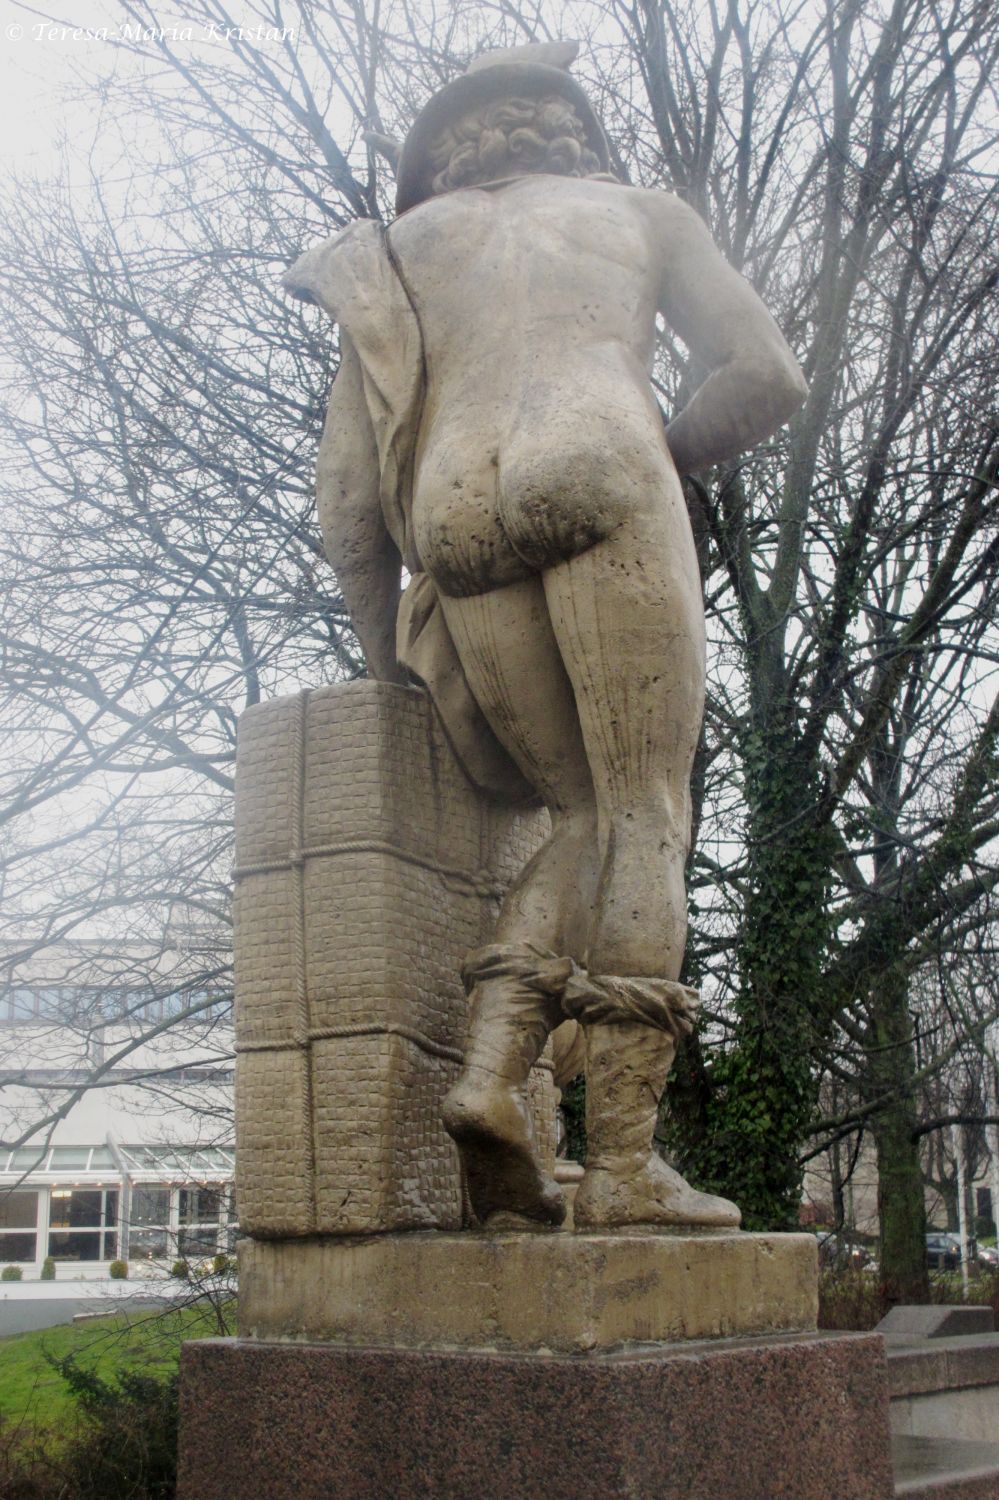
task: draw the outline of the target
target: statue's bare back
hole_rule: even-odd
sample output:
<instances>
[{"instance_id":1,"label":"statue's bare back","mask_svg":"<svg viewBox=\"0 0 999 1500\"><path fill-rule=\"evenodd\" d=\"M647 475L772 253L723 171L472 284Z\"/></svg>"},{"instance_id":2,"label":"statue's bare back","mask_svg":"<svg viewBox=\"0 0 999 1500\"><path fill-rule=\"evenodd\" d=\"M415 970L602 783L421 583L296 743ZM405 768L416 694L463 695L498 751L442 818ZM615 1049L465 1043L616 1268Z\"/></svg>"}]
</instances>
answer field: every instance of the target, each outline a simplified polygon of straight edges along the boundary
<instances>
[{"instance_id":1,"label":"statue's bare back","mask_svg":"<svg viewBox=\"0 0 999 1500\"><path fill-rule=\"evenodd\" d=\"M524 578L601 542L638 509L654 505L674 515L679 546L686 546L688 530L680 486L649 379L666 258L644 200L652 195L606 183L528 176L488 189L471 189L430 200L398 221L389 233L392 249L420 319L428 373L416 466L413 513L414 538L423 565L441 589L452 595L474 595Z\"/></svg>"}]
</instances>

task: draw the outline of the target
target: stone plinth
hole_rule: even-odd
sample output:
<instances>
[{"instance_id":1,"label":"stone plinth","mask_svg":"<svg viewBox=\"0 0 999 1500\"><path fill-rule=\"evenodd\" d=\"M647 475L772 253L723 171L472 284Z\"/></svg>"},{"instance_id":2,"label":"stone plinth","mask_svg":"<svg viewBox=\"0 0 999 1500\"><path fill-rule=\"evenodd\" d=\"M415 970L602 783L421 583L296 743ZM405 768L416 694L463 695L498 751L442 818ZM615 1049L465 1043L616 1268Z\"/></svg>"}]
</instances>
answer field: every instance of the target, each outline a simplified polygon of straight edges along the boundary
<instances>
[{"instance_id":1,"label":"stone plinth","mask_svg":"<svg viewBox=\"0 0 999 1500\"><path fill-rule=\"evenodd\" d=\"M893 1431L900 1434L954 1440L988 1441L999 1445L999 1334L972 1334L946 1338L929 1338L916 1347L899 1347L886 1340ZM993 1460L999 1465L999 1450Z\"/></svg>"},{"instance_id":2,"label":"stone plinth","mask_svg":"<svg viewBox=\"0 0 999 1500\"><path fill-rule=\"evenodd\" d=\"M249 1337L333 1340L343 1344L409 1347L583 1351L639 1343L814 1330L817 1321L816 1243L812 1235L717 1233L676 1234L415 1234L378 1236L356 1241L324 1239L284 1243L240 1242L240 1333Z\"/></svg>"},{"instance_id":3,"label":"stone plinth","mask_svg":"<svg viewBox=\"0 0 999 1500\"><path fill-rule=\"evenodd\" d=\"M266 702L245 712L239 725L236 810L237 889L235 903L237 1192L242 1227L257 1236L356 1234L403 1228L461 1227L462 1187L457 1153L440 1120L440 1103L462 1060L468 1010L458 970L466 953L491 940L500 896L545 836L546 816L504 809L474 789L458 765L425 692L389 684L361 681ZM554 1094L550 1069L536 1068L531 1087L543 1153L554 1159Z\"/></svg>"},{"instance_id":4,"label":"stone plinth","mask_svg":"<svg viewBox=\"0 0 999 1500\"><path fill-rule=\"evenodd\" d=\"M995 1313L989 1304L953 1306L939 1305L899 1305L893 1306L875 1328L891 1344L917 1344L924 1340L950 1339L961 1336L991 1335L995 1333Z\"/></svg>"},{"instance_id":5,"label":"stone plinth","mask_svg":"<svg viewBox=\"0 0 999 1500\"><path fill-rule=\"evenodd\" d=\"M882 1340L872 1335L799 1336L668 1346L646 1353L557 1356L368 1349L237 1340L189 1342L182 1354L179 1500L418 1500L780 1500L887 1500L894 1494L889 1457L886 1375Z\"/></svg>"}]
</instances>

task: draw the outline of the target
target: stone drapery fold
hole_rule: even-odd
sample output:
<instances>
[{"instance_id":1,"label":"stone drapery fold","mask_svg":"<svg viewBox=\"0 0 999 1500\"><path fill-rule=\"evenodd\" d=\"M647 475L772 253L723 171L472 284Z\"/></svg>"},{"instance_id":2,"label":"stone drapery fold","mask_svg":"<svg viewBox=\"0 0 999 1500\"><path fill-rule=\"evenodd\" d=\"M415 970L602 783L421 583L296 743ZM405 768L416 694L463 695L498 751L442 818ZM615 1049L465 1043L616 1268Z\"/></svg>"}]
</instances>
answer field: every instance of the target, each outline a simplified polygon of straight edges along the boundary
<instances>
[{"instance_id":1,"label":"stone drapery fold","mask_svg":"<svg viewBox=\"0 0 999 1500\"><path fill-rule=\"evenodd\" d=\"M302 255L282 279L288 291L323 308L355 350L362 374L365 409L357 411L357 420L369 424L379 473L359 472L357 438L327 421L322 440L322 461L336 473L341 484L360 496L361 507L380 508L382 522L411 578L399 605L395 647L399 663L429 692L455 755L473 784L513 805L537 805L540 799L495 736L470 689L441 609L436 587L423 569L412 538L411 522L414 460L425 392L423 340L418 316L393 257L386 228L374 220L359 221Z\"/></svg>"},{"instance_id":2,"label":"stone drapery fold","mask_svg":"<svg viewBox=\"0 0 999 1500\"><path fill-rule=\"evenodd\" d=\"M679 1041L691 1033L695 1025L700 1002L699 994L695 989L667 979L648 977L593 975L577 969L566 983L561 1001L566 1015L584 1024L615 1023L639 1021L665 1032Z\"/></svg>"}]
</instances>

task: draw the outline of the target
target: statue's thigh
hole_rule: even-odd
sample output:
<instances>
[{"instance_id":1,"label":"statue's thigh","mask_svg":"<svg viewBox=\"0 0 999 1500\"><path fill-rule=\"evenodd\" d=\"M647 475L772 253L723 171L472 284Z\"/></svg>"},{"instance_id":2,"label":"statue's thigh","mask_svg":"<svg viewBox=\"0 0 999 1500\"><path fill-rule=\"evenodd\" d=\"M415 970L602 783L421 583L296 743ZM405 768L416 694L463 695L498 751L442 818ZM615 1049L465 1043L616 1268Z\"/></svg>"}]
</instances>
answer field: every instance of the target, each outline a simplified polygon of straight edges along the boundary
<instances>
[{"instance_id":1,"label":"statue's thigh","mask_svg":"<svg viewBox=\"0 0 999 1500\"><path fill-rule=\"evenodd\" d=\"M685 790L703 713L705 644L700 579L689 524L681 501L638 515L621 524L610 538L544 573L545 593L556 639L571 682L598 799L611 795L615 801L656 799L666 785Z\"/></svg>"}]
</instances>

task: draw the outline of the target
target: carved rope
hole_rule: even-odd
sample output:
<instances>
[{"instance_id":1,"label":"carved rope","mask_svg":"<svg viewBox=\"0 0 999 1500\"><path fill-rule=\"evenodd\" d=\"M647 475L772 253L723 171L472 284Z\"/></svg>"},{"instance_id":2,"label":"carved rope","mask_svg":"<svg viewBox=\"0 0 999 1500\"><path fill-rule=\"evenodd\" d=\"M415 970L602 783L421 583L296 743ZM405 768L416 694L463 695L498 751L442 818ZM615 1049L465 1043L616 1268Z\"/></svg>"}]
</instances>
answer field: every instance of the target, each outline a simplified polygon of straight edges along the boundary
<instances>
[{"instance_id":1,"label":"carved rope","mask_svg":"<svg viewBox=\"0 0 999 1500\"><path fill-rule=\"evenodd\" d=\"M286 872L301 866L309 859L333 857L351 853L381 853L424 869L440 877L448 888L458 887L477 895L501 899L505 892L505 887L499 885L485 871L471 872L441 863L430 856L409 851L388 841L372 840L346 840L340 842L303 848L296 844L291 853L268 861L253 862L233 867L233 879L238 881L252 875L275 872Z\"/></svg>"},{"instance_id":2,"label":"carved rope","mask_svg":"<svg viewBox=\"0 0 999 1500\"><path fill-rule=\"evenodd\" d=\"M296 1031L299 1036L308 1036L311 1018L307 973L304 866L298 865L294 870L294 907L295 997ZM309 693L305 690L299 697L296 718L296 744L292 767L292 845L300 848L304 838L304 818L307 712ZM302 1097L302 1130L310 1216L315 1226L317 1211L315 1141L313 1128L314 1106L312 1068L306 1065Z\"/></svg>"},{"instance_id":3,"label":"carved rope","mask_svg":"<svg viewBox=\"0 0 999 1500\"><path fill-rule=\"evenodd\" d=\"M236 1043L236 1053L254 1052L306 1050L313 1041L370 1035L397 1035L412 1042L425 1052L462 1065L465 1054L462 1049L434 1041L415 1028L398 1023L366 1023L360 1022L312 1029L304 1036L282 1042L264 1041ZM547 1059L541 1058L533 1066L549 1072L554 1071L554 1064Z\"/></svg>"}]
</instances>

